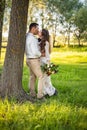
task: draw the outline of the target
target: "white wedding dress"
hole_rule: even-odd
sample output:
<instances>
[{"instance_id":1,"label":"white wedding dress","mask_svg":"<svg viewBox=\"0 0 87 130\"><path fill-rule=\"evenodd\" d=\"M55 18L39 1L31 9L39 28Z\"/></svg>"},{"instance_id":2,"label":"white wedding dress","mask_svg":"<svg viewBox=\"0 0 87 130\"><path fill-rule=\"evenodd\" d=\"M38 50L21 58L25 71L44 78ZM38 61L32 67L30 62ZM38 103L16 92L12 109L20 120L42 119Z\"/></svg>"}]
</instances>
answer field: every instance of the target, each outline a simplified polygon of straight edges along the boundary
<instances>
[{"instance_id":1,"label":"white wedding dress","mask_svg":"<svg viewBox=\"0 0 87 130\"><path fill-rule=\"evenodd\" d=\"M46 73L44 73L44 77L43 86L43 94L45 95L49 95L50 96L54 95L56 90L54 86L53 88L53 84L52 86L50 75L49 77ZM50 60L49 48L49 44L46 40L45 51L45 57L41 57L40 60L42 66L44 63L46 64L49 64L48 60L49 62Z\"/></svg>"}]
</instances>

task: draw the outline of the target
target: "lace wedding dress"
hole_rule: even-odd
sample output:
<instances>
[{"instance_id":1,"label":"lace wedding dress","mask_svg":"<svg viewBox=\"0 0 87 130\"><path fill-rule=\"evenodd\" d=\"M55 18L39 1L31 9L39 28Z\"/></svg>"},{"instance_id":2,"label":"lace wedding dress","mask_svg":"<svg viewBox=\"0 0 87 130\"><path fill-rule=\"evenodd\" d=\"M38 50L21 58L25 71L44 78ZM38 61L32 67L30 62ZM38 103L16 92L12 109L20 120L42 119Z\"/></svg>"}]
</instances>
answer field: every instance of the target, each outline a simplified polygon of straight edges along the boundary
<instances>
[{"instance_id":1,"label":"lace wedding dress","mask_svg":"<svg viewBox=\"0 0 87 130\"><path fill-rule=\"evenodd\" d=\"M54 86L52 85L51 81L51 77L49 76L45 73L44 74L43 88L43 93L44 95L48 95L51 96L55 94L56 90ZM41 65L45 64L49 64L50 59L49 48L49 44L46 40L45 51L45 57L41 57L40 59Z\"/></svg>"}]
</instances>

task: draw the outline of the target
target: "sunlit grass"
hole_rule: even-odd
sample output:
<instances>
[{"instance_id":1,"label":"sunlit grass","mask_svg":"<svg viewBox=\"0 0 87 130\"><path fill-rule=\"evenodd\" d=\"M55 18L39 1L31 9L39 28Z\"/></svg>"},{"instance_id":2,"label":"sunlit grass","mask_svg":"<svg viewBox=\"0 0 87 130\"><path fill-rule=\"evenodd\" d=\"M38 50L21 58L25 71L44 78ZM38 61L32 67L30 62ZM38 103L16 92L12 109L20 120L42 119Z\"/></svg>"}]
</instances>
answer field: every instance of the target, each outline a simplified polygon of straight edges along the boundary
<instances>
[{"instance_id":1,"label":"sunlit grass","mask_svg":"<svg viewBox=\"0 0 87 130\"><path fill-rule=\"evenodd\" d=\"M63 64L73 64L80 63L81 64L82 63L87 64L87 52L74 52L70 51L68 52L53 52L51 53L51 57L52 61L60 64L62 63Z\"/></svg>"},{"instance_id":2,"label":"sunlit grass","mask_svg":"<svg viewBox=\"0 0 87 130\"><path fill-rule=\"evenodd\" d=\"M7 99L4 101L0 100L0 130L10 130L8 129L15 130L86 130L87 128L87 51L86 53L87 48L86 47L84 48L72 48L74 49L68 48L57 48L53 48L53 50L51 54L51 61L57 64L59 64L59 70L58 74L55 74L51 76L53 86L58 90L58 95L56 96L48 97L46 101L44 102L40 101L36 101L36 102L32 104L32 103L28 101L24 103L21 104L16 102L15 100L9 101ZM23 78L23 87L26 92L29 90L28 85L29 75L29 71L27 66L26 65L26 57L24 61ZM1 62L0 69L2 69L4 58L4 54L6 53L2 53L1 59L0 64ZM37 92L37 87L36 90Z\"/></svg>"},{"instance_id":3,"label":"sunlit grass","mask_svg":"<svg viewBox=\"0 0 87 130\"><path fill-rule=\"evenodd\" d=\"M12 102L9 103L8 100L6 100L2 103L1 101L0 104L1 107L0 112L0 126L1 130L2 130L2 128L7 130L11 129L20 130L49 130L47 129L54 130L66 130L66 129L70 130L74 130L78 129L79 130L83 130L87 128L86 120L87 118L87 112L85 108L83 108L73 107L69 105L65 105L61 103L57 103L56 100L53 101L49 103L49 102L38 104L40 103L31 104L33 103L27 102L23 104L19 104Z\"/></svg>"}]
</instances>

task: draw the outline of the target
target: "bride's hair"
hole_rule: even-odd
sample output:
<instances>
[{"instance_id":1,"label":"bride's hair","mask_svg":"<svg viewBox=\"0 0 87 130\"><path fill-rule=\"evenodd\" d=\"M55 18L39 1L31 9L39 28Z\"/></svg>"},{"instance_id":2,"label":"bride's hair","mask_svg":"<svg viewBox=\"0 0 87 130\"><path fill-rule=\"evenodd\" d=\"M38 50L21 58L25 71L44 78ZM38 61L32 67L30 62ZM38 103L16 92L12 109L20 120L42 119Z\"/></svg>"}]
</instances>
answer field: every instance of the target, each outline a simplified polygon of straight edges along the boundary
<instances>
[{"instance_id":1,"label":"bride's hair","mask_svg":"<svg viewBox=\"0 0 87 130\"><path fill-rule=\"evenodd\" d=\"M42 29L42 36L40 46L41 52L45 52L45 49L46 41L50 42L49 43L49 54L51 52L50 41L49 31L45 29Z\"/></svg>"}]
</instances>

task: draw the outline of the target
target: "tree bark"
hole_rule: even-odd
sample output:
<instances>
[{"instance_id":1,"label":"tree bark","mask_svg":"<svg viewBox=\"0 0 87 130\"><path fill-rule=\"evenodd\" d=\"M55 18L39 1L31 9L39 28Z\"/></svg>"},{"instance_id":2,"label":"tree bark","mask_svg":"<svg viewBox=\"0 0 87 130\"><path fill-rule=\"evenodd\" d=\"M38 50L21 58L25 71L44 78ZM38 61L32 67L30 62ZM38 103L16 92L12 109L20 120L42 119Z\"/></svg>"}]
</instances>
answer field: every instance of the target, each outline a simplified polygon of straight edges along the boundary
<instances>
[{"instance_id":1,"label":"tree bark","mask_svg":"<svg viewBox=\"0 0 87 130\"><path fill-rule=\"evenodd\" d=\"M15 97L17 99L25 98L26 94L22 88L22 81L23 65L24 54L25 42L26 30L27 20L28 8L29 0L12 0L12 6L11 13L10 24L9 35L7 48L6 53L4 65L3 70L1 77L0 95L2 97L6 97L4 96L11 97Z\"/></svg>"},{"instance_id":2,"label":"tree bark","mask_svg":"<svg viewBox=\"0 0 87 130\"><path fill-rule=\"evenodd\" d=\"M75 35L78 41L78 46L82 45L80 43L81 37L81 33L79 31L78 35L76 32Z\"/></svg>"},{"instance_id":3,"label":"tree bark","mask_svg":"<svg viewBox=\"0 0 87 130\"><path fill-rule=\"evenodd\" d=\"M68 48L70 45L70 32L68 32L68 39L67 37L68 41Z\"/></svg>"},{"instance_id":4,"label":"tree bark","mask_svg":"<svg viewBox=\"0 0 87 130\"><path fill-rule=\"evenodd\" d=\"M2 34L3 22L4 13L5 7L5 0L0 0L0 54L1 56L1 52L2 40Z\"/></svg>"},{"instance_id":5,"label":"tree bark","mask_svg":"<svg viewBox=\"0 0 87 130\"><path fill-rule=\"evenodd\" d=\"M80 47L80 42L81 36L79 32L78 40L78 44Z\"/></svg>"},{"instance_id":6,"label":"tree bark","mask_svg":"<svg viewBox=\"0 0 87 130\"><path fill-rule=\"evenodd\" d=\"M55 46L56 38L56 25L57 27L56 23L54 26L54 30L53 41L53 47L57 47Z\"/></svg>"},{"instance_id":7,"label":"tree bark","mask_svg":"<svg viewBox=\"0 0 87 130\"><path fill-rule=\"evenodd\" d=\"M68 48L70 45L70 25L68 25L68 39L67 37L68 43Z\"/></svg>"}]
</instances>

